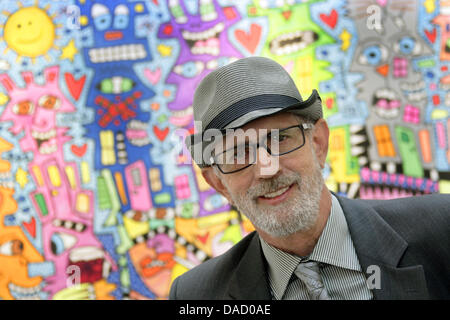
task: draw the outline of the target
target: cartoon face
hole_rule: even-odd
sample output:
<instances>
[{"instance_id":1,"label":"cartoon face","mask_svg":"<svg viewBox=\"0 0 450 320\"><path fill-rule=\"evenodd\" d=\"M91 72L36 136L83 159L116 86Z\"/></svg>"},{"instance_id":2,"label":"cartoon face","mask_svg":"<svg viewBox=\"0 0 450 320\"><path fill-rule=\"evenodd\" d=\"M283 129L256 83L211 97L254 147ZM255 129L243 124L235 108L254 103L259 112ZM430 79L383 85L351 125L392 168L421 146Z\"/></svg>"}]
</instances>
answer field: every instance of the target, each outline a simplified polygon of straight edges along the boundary
<instances>
[{"instance_id":1,"label":"cartoon face","mask_svg":"<svg viewBox=\"0 0 450 320\"><path fill-rule=\"evenodd\" d=\"M3 177L3 182L0 188L0 299L30 299L35 298L40 299L39 293L43 284L41 276L34 275L29 271L32 264L36 265L43 262L43 258L30 242L20 227L10 222L18 208L17 202L13 199L14 189L6 187L6 182ZM10 175L10 170L11 166L9 162L0 159L0 174L4 177ZM0 154L11 149L12 145L0 138Z\"/></svg>"},{"instance_id":2,"label":"cartoon face","mask_svg":"<svg viewBox=\"0 0 450 320\"><path fill-rule=\"evenodd\" d=\"M380 119L394 119L398 118L406 105L424 106L426 102L425 84L420 73L414 70L413 60L432 53L420 36L415 31L417 10L412 2L408 6L407 10L394 5L392 1L380 8L383 19L380 24L382 30L369 30L366 19L355 20L360 38L350 70L354 72L362 72L367 74L366 79L358 84L362 88L360 97L366 100L371 109Z\"/></svg>"},{"instance_id":3,"label":"cartoon face","mask_svg":"<svg viewBox=\"0 0 450 320\"><path fill-rule=\"evenodd\" d=\"M59 71L57 66L48 68L44 71L47 82L44 86L38 85L33 82L33 74L25 71L22 75L27 85L23 88L17 88L12 80L5 74L0 75L0 80L10 96L10 100L4 111L0 117L0 121L12 121L13 124L10 130L12 133L17 134L22 131L26 133L20 142L23 151L32 151L38 156L44 156L55 153L58 149L58 145L68 139L63 137L65 129L56 126L56 115L60 112L74 112L75 108L64 96L58 86L58 77Z\"/></svg>"},{"instance_id":4,"label":"cartoon face","mask_svg":"<svg viewBox=\"0 0 450 320\"><path fill-rule=\"evenodd\" d=\"M233 7L222 7L214 0L200 0L197 12L193 14L189 12L183 1L169 1L169 8L171 15L171 21L160 26L158 37L162 39L175 38L180 39L181 50L174 67L168 77L167 82L178 86L183 90L178 89L175 99L167 105L172 112L169 121L176 126L185 127L192 125L193 117L192 107L193 93L203 77L216 68L233 61L243 56L230 44L228 37L228 28L239 20L240 16L237 10Z\"/></svg>"},{"instance_id":5,"label":"cartoon face","mask_svg":"<svg viewBox=\"0 0 450 320\"><path fill-rule=\"evenodd\" d=\"M10 15L4 27L4 34L5 40L10 48L22 55L33 58L45 54L53 45L55 37L55 27L51 19L44 10L37 7L25 7Z\"/></svg>"},{"instance_id":6,"label":"cartoon face","mask_svg":"<svg viewBox=\"0 0 450 320\"><path fill-rule=\"evenodd\" d=\"M174 244L174 240L165 234L158 234L151 239L150 239L145 243L139 243L129 250L131 260L141 278L148 288L155 294L157 298L167 298L169 291L172 278L172 270L175 264L174 255L175 251Z\"/></svg>"},{"instance_id":7,"label":"cartoon face","mask_svg":"<svg viewBox=\"0 0 450 320\"><path fill-rule=\"evenodd\" d=\"M143 61L148 61L152 59L147 40L144 38L136 36L135 31L134 20L136 15L142 15L147 13L144 3L137 2L130 4L125 1L115 1L113 4L105 2L101 2L81 4L80 9L82 16L82 27L92 27L92 35L94 42L94 48L90 48L84 50L85 61L88 67L95 67L96 64L103 66L117 67L117 63L133 63Z\"/></svg>"},{"instance_id":8,"label":"cartoon face","mask_svg":"<svg viewBox=\"0 0 450 320\"><path fill-rule=\"evenodd\" d=\"M141 112L139 106L141 100L152 98L156 94L152 89L144 84L133 69L135 63L152 60L151 53L147 39L135 26L139 18L144 17L148 12L145 4L141 2L129 3L125 1L116 1L114 3L106 2L84 3L80 4L81 17L83 32L87 32L92 40L89 44L84 46L83 51L86 65L94 70L94 75L87 99L88 107L95 107L95 122L89 125L89 134L100 140L96 145L96 161L97 165L111 165L116 163L116 159L122 164L128 163L127 153L128 141L132 146L141 147L149 144L149 138L146 132L150 115L148 112ZM107 150L114 149L115 143L121 144L120 156L116 157ZM98 157L102 153L102 158Z\"/></svg>"},{"instance_id":9,"label":"cartoon face","mask_svg":"<svg viewBox=\"0 0 450 320\"><path fill-rule=\"evenodd\" d=\"M320 82L331 78L332 74L325 70L327 62L316 58L315 49L320 46L333 43L334 41L324 30L311 20L309 4L294 0L280 1L270 1L263 0L255 1L248 9L249 17L263 16L268 18L268 32L266 41L263 49L262 54L275 60L285 67L294 80L302 95L309 96L314 88L318 88Z\"/></svg>"}]
</instances>

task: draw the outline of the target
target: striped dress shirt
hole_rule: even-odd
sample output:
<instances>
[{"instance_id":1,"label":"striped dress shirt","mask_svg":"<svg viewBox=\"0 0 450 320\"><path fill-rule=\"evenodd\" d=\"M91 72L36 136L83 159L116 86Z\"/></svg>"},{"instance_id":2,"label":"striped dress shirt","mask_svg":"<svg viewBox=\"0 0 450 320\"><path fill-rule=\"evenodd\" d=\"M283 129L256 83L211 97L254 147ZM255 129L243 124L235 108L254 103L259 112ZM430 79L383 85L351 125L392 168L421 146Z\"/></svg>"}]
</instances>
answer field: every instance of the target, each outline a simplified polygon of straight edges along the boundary
<instances>
[{"instance_id":1,"label":"striped dress shirt","mask_svg":"<svg viewBox=\"0 0 450 320\"><path fill-rule=\"evenodd\" d=\"M284 252L270 245L261 238L261 244L264 256L268 265L268 278L273 300L310 300L305 285L294 273L295 269L301 261L313 260L319 262L321 278L331 300L368 300L373 299L373 295L367 286L366 279L361 267L351 238L343 211L336 197L332 194L332 208L327 223L312 252L308 257L301 257Z\"/></svg>"}]
</instances>

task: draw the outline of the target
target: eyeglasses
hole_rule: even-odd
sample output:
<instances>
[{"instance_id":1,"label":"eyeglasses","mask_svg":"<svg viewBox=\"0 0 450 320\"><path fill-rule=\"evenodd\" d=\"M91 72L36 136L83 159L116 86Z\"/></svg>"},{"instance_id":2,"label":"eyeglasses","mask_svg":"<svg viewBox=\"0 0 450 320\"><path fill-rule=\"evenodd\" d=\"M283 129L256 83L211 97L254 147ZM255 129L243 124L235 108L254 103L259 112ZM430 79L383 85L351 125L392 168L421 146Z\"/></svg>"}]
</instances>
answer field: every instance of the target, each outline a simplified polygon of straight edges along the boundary
<instances>
[{"instance_id":1,"label":"eyeglasses","mask_svg":"<svg viewBox=\"0 0 450 320\"><path fill-rule=\"evenodd\" d=\"M263 137L259 143L251 143L247 141L230 148L211 157L211 165L216 165L223 174L231 174L243 170L256 163L257 155L257 151L259 147L263 147L271 156L280 156L294 151L304 146L305 142L305 135L304 130L312 129L314 125L310 123L304 123L297 125L288 127L283 129L275 130L271 130L271 132Z\"/></svg>"}]
</instances>

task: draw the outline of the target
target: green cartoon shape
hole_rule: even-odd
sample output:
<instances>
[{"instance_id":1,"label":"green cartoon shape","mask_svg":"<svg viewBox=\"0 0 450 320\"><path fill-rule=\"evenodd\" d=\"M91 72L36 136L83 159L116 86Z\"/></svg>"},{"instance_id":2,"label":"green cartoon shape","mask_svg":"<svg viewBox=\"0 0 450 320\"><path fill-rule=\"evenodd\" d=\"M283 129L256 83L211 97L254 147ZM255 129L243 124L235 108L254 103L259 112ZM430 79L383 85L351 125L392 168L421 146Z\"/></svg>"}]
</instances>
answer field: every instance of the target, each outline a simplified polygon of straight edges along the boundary
<instances>
[{"instance_id":1,"label":"green cartoon shape","mask_svg":"<svg viewBox=\"0 0 450 320\"><path fill-rule=\"evenodd\" d=\"M414 132L409 128L401 126L396 126L395 131L399 147L400 154L402 159L403 173L408 176L419 178L424 178L424 171L422 166L420 157L416 143L416 138Z\"/></svg>"},{"instance_id":2,"label":"green cartoon shape","mask_svg":"<svg viewBox=\"0 0 450 320\"><path fill-rule=\"evenodd\" d=\"M266 41L262 50L261 55L271 58L283 65L293 78L303 97L308 97L313 89L319 88L319 83L332 78L333 74L326 69L331 63L316 58L316 49L324 45L332 44L336 41L323 30L323 29L311 20L309 5L318 1L310 1L306 3L297 3L289 6L284 0L280 6L268 5L266 0L255 0L252 4L248 6L248 13L249 17L267 17L268 21L268 33Z\"/></svg>"}]
</instances>

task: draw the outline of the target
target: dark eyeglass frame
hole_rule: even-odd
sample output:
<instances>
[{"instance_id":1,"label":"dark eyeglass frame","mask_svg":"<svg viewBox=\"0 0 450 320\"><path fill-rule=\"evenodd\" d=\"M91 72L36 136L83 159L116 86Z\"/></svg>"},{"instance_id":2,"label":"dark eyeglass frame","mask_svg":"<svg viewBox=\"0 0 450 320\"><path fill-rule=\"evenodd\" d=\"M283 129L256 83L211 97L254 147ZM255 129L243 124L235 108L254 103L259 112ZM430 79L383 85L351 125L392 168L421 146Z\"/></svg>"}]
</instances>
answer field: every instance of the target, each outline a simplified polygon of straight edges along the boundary
<instances>
[{"instance_id":1,"label":"dark eyeglass frame","mask_svg":"<svg viewBox=\"0 0 450 320\"><path fill-rule=\"evenodd\" d=\"M301 148L305 145L306 141L305 136L305 130L313 129L314 125L313 123L302 123L300 124L281 129L279 129L279 132L283 132L283 131L297 127L299 127L301 130L303 138L303 143L299 146L289 151L277 154L272 154L272 152L268 146L266 142L268 139L269 133L264 140L252 145L256 146L255 150L259 150L259 147L263 147L271 156L279 156L287 154L292 152ZM216 166L222 174L230 174L238 172L243 170L255 164L256 162L256 156L255 161L239 169L232 171L228 172L224 172L221 168L219 164L215 162L215 157L211 157L211 166Z\"/></svg>"}]
</instances>

